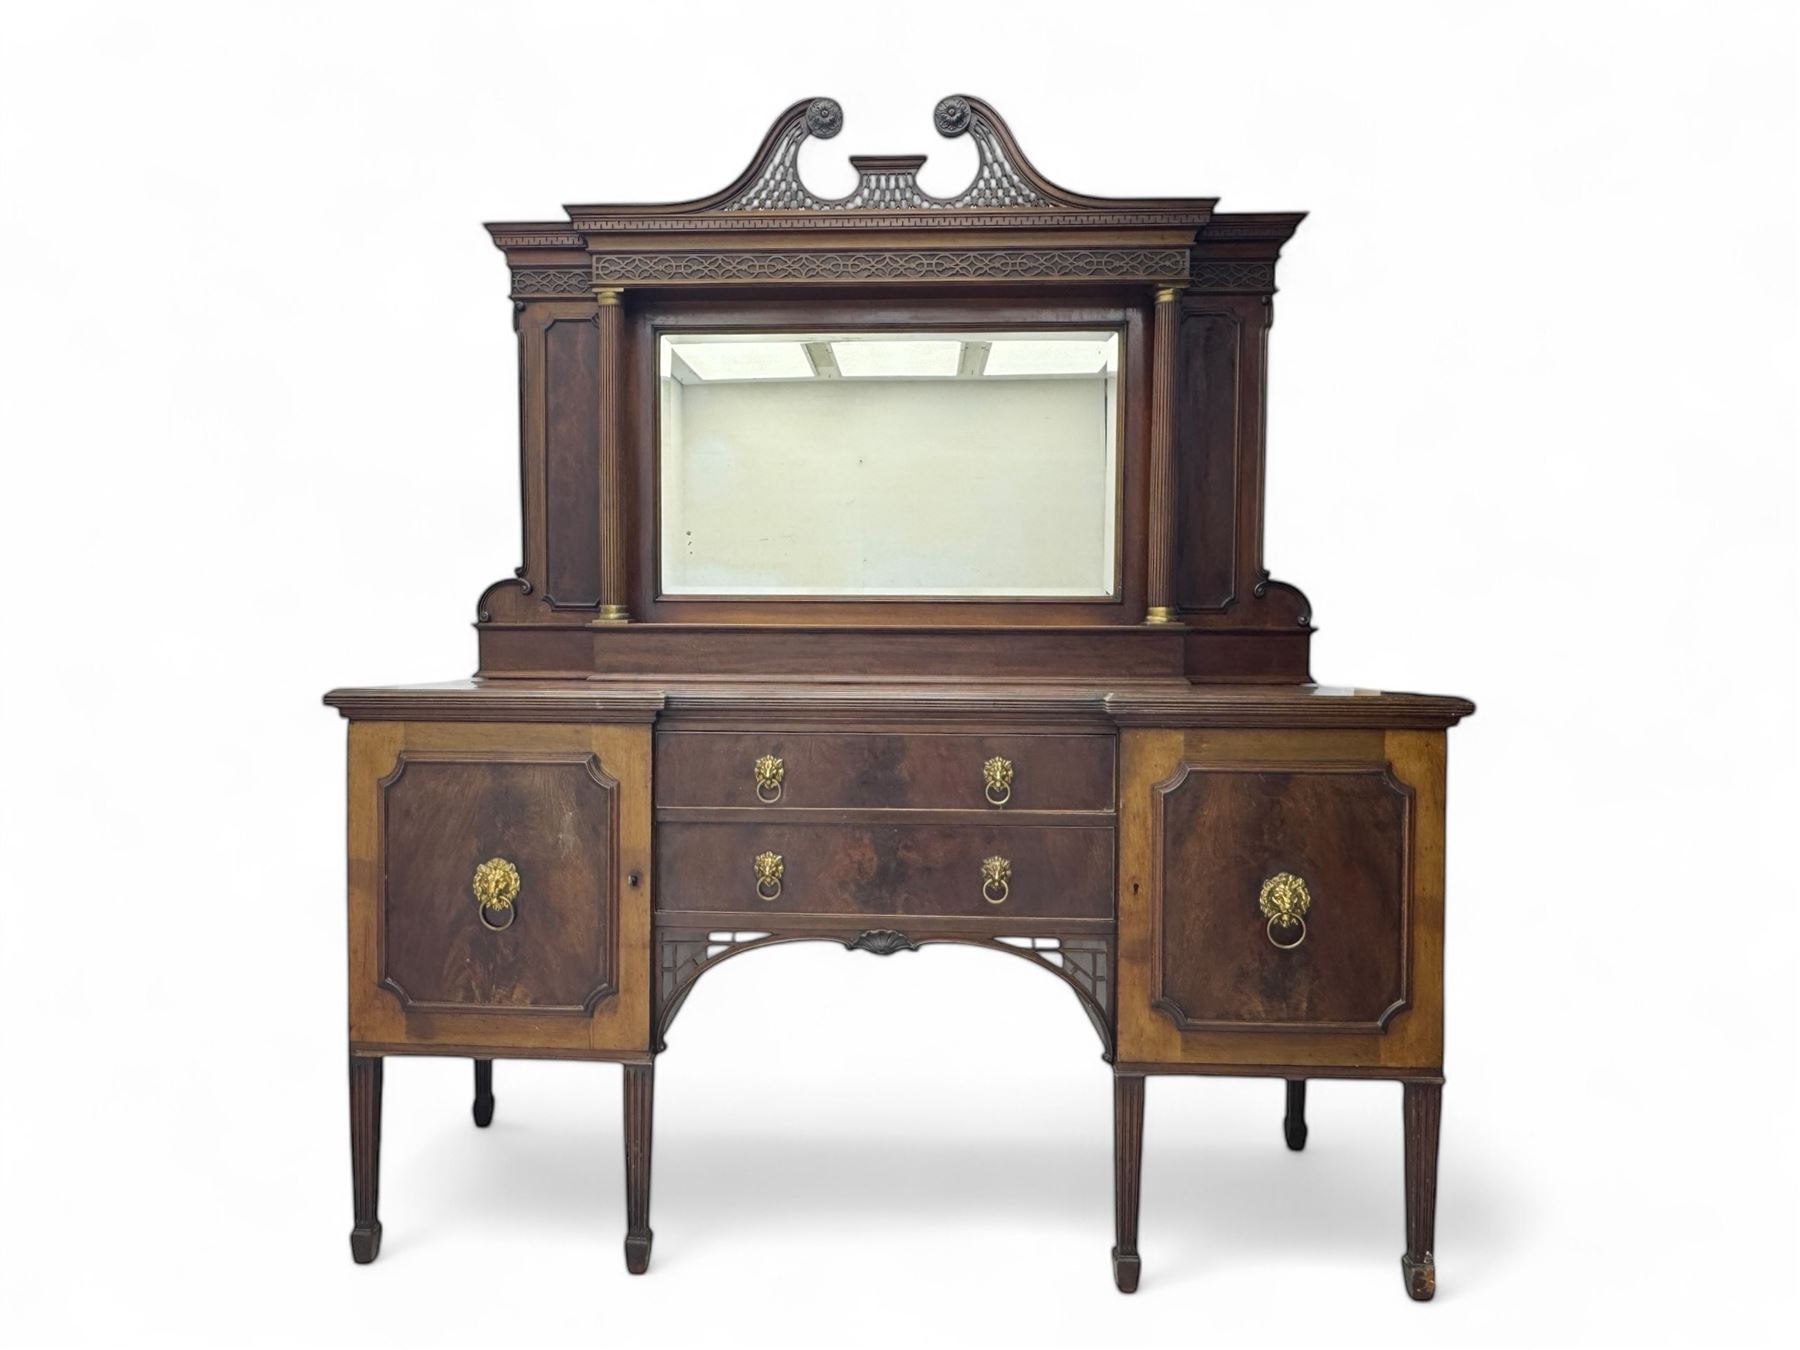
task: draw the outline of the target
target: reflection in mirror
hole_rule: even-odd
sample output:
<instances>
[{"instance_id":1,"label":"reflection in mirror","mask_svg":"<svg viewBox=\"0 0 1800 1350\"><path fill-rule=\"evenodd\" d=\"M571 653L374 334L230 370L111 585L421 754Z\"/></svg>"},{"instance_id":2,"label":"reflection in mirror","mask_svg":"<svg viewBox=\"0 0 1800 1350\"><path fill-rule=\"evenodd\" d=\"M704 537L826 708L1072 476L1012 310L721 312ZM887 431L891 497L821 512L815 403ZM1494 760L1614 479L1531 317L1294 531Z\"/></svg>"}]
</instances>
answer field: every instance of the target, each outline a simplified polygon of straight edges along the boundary
<instances>
[{"instance_id":1,"label":"reflection in mirror","mask_svg":"<svg viewBox=\"0 0 1800 1350\"><path fill-rule=\"evenodd\" d=\"M660 592L669 596L1113 597L1117 592L1119 334L1113 331L665 333L659 341Z\"/></svg>"}]
</instances>

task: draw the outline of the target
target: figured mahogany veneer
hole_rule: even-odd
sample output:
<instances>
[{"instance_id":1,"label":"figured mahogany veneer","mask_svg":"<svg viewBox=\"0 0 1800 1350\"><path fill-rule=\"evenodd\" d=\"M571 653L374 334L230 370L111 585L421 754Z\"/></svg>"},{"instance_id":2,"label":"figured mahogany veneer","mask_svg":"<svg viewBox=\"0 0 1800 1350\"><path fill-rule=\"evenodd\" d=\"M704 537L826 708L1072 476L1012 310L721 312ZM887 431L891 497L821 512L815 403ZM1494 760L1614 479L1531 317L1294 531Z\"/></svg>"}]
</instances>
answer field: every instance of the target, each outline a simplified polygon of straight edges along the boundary
<instances>
[{"instance_id":1,"label":"figured mahogany veneer","mask_svg":"<svg viewBox=\"0 0 1800 1350\"><path fill-rule=\"evenodd\" d=\"M614 930L618 787L592 754L402 754L381 787L383 871L381 909L381 982L409 1009L507 1008L585 1013L614 988ZM521 875L521 888L503 932L484 926L470 887L476 866L496 857L511 863Z\"/></svg>"},{"instance_id":2,"label":"figured mahogany veneer","mask_svg":"<svg viewBox=\"0 0 1800 1350\"><path fill-rule=\"evenodd\" d=\"M1109 735L802 733L800 732L665 732L656 737L656 806L726 807L963 809L985 812L1029 810L1113 811L1115 739ZM757 798L754 764L766 754L782 762L778 802L766 803ZM1006 759L1011 771L1004 807L989 800L982 768L993 758Z\"/></svg>"},{"instance_id":3,"label":"figured mahogany veneer","mask_svg":"<svg viewBox=\"0 0 1800 1350\"><path fill-rule=\"evenodd\" d=\"M737 824L659 824L657 831L658 911L740 911L763 917L802 914L859 914L901 920L908 916L960 915L991 921L1020 917L1111 918L1113 907L1113 830L1109 827L1020 825L822 825L795 823L792 818ZM765 852L779 853L785 867L779 899L768 901L756 895L753 859ZM994 904L983 896L982 862L995 854L1012 864L1005 900Z\"/></svg>"},{"instance_id":4,"label":"figured mahogany veneer","mask_svg":"<svg viewBox=\"0 0 1800 1350\"><path fill-rule=\"evenodd\" d=\"M1267 365L1277 262L1301 215L1218 213L1214 199L1101 199L1068 191L1038 173L989 104L954 94L933 110L938 132L975 143L979 174L951 198L923 191L917 156L862 156L848 197L820 199L797 172L804 142L836 135L843 111L832 99L805 99L784 111L739 179L708 197L665 205L574 205L560 221L489 226L506 260L518 350L523 552L515 572L477 602L478 677L436 685L340 689L326 699L349 718L349 1045L355 1260L376 1259L384 1055L457 1054L476 1060L475 1125L493 1120L495 1058L605 1059L623 1064L627 1270L648 1269L654 1062L673 1016L716 964L787 942L828 941L866 958L924 961L945 942L1011 955L1067 982L1097 1031L1114 1078L1116 1285L1136 1290L1146 1079L1153 1074L1239 1074L1284 1079L1287 1146L1304 1145L1307 1077L1387 1079L1404 1083L1405 1287L1415 1300L1434 1294L1436 1174L1443 1058L1445 731L1474 709L1465 699L1313 686L1311 604L1264 566ZM1114 594L1084 597L669 596L660 583L657 341L663 333L1111 331L1118 333ZM483 895L516 870L520 890L501 933L482 923L472 876L485 863ZM1304 894L1306 909L1276 947L1269 926ZM786 1028L769 1053L804 1052ZM990 788L992 760L1005 760L1005 791Z\"/></svg>"},{"instance_id":5,"label":"figured mahogany veneer","mask_svg":"<svg viewBox=\"0 0 1800 1350\"><path fill-rule=\"evenodd\" d=\"M1384 766L1337 764L1258 766L1184 761L1170 780L1156 786L1153 823L1160 871L1160 903L1156 909L1157 983L1153 1005L1183 1031L1259 1026L1300 1030L1379 1030L1407 1000L1412 791ZM1313 905L1291 932L1273 931L1257 904L1262 886L1278 873L1300 877Z\"/></svg>"}]
</instances>

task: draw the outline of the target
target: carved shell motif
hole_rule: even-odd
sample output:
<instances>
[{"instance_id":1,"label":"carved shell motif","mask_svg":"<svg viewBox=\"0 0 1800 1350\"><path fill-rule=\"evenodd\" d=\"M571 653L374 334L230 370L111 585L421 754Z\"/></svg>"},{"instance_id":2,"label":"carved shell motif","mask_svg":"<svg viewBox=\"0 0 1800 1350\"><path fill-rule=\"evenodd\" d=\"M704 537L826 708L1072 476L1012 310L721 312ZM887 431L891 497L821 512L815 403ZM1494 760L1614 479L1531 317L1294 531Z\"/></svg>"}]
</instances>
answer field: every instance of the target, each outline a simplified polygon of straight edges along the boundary
<instances>
[{"instance_id":1,"label":"carved shell motif","mask_svg":"<svg viewBox=\"0 0 1800 1350\"><path fill-rule=\"evenodd\" d=\"M850 950L865 950L878 955L890 955L903 950L917 950L917 944L905 934L895 930L878 929L865 931L849 944Z\"/></svg>"}]
</instances>

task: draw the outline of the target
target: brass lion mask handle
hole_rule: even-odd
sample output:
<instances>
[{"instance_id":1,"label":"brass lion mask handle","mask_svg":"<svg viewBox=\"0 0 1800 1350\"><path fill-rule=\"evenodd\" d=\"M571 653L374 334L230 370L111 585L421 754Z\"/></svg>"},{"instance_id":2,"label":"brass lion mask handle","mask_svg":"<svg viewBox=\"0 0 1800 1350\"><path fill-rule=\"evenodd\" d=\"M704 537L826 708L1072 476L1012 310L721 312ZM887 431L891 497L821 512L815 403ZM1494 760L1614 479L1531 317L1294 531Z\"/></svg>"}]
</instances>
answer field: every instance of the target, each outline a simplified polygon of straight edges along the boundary
<instances>
[{"instance_id":1,"label":"brass lion mask handle","mask_svg":"<svg viewBox=\"0 0 1800 1350\"><path fill-rule=\"evenodd\" d=\"M472 879L472 889L477 905L478 916L484 927L496 932L508 930L516 919L517 911L514 903L521 889L521 877L516 865L502 857L495 857L481 863L475 868ZM495 922L489 914L505 916L505 922Z\"/></svg>"},{"instance_id":2,"label":"brass lion mask handle","mask_svg":"<svg viewBox=\"0 0 1800 1350\"><path fill-rule=\"evenodd\" d=\"M984 859L981 865L982 885L982 896L990 905L999 905L1005 902L1009 896L1011 869L1010 860L997 855Z\"/></svg>"},{"instance_id":3,"label":"brass lion mask handle","mask_svg":"<svg viewBox=\"0 0 1800 1350\"><path fill-rule=\"evenodd\" d=\"M1293 950L1304 942L1307 932L1304 916L1312 905L1312 898L1303 879L1294 873L1279 872L1266 879L1261 888L1258 901L1261 912L1267 919L1266 934L1272 945L1282 950ZM1283 940L1295 927L1298 931L1291 941ZM1281 930L1282 937L1277 937L1277 930Z\"/></svg>"},{"instance_id":4,"label":"brass lion mask handle","mask_svg":"<svg viewBox=\"0 0 1800 1350\"><path fill-rule=\"evenodd\" d=\"M784 862L782 856L773 852L765 852L756 856L753 862L756 879L756 895L765 902L773 902L781 897Z\"/></svg>"},{"instance_id":5,"label":"brass lion mask handle","mask_svg":"<svg viewBox=\"0 0 1800 1350\"><path fill-rule=\"evenodd\" d=\"M990 804L1003 807L1010 798L1014 767L1011 761L1002 757L992 757L983 764L984 787L985 795Z\"/></svg>"},{"instance_id":6,"label":"brass lion mask handle","mask_svg":"<svg viewBox=\"0 0 1800 1350\"><path fill-rule=\"evenodd\" d=\"M780 800L783 790L784 766L781 758L766 754L755 760L753 767L756 794L759 800L766 804L772 804Z\"/></svg>"}]
</instances>

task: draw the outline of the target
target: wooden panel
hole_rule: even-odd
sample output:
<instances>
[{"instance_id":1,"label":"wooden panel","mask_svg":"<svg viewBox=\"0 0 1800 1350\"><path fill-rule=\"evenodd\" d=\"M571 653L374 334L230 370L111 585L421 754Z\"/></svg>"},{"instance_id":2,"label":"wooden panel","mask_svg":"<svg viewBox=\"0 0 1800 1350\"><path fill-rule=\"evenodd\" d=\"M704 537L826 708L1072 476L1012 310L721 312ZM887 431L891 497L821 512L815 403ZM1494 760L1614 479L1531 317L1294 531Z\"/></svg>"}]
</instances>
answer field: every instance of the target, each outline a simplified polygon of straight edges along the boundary
<instances>
[{"instance_id":1,"label":"wooden panel","mask_svg":"<svg viewBox=\"0 0 1800 1350\"><path fill-rule=\"evenodd\" d=\"M384 722L351 724L349 767L349 990L352 1052L525 1053L546 1057L629 1059L647 1054L649 1033L650 837L650 732L647 726L533 724ZM421 761L453 757L516 760L545 756L584 763L594 756L601 774L615 782L616 841L611 850L611 888L617 899L612 992L602 994L587 1015L530 1007L474 1009L404 1006L398 994L381 986L381 885L384 868L381 780L393 774L403 753ZM468 895L468 877L455 883L459 897ZM522 928L530 914L522 910L517 922Z\"/></svg>"},{"instance_id":2,"label":"wooden panel","mask_svg":"<svg viewBox=\"0 0 1800 1350\"><path fill-rule=\"evenodd\" d=\"M1004 810L1113 810L1114 739L1109 736L1028 735L825 734L774 731L754 733L669 732L657 735L657 806L758 806L753 765L764 754L782 759L781 807L977 809L997 814ZM1006 758L1013 766L1011 793L1003 809L985 799L984 762L993 757Z\"/></svg>"},{"instance_id":3,"label":"wooden panel","mask_svg":"<svg viewBox=\"0 0 1800 1350\"><path fill-rule=\"evenodd\" d=\"M1267 731L1126 729L1120 736L1118 1057L1120 1063L1153 1066L1333 1067L1346 1071L1387 1069L1437 1072L1442 1062L1443 835L1445 735L1440 731ZM1385 769L1412 794L1409 852L1411 891L1406 933L1411 971L1410 1000L1378 1030L1306 1029L1236 1025L1183 1030L1155 1003L1163 996L1157 922L1164 900L1163 852L1156 825L1164 795L1183 765L1247 767L1297 775L1326 763L1376 779ZM1318 921L1326 922L1328 900L1314 896ZM1267 945L1259 916L1254 937Z\"/></svg>"},{"instance_id":4,"label":"wooden panel","mask_svg":"<svg viewBox=\"0 0 1800 1350\"><path fill-rule=\"evenodd\" d=\"M1234 598L1233 576L1236 527L1238 372L1243 325L1227 308L1201 313L1189 300L1180 332L1181 379L1176 431L1178 490L1176 602L1182 609L1224 609Z\"/></svg>"},{"instance_id":5,"label":"wooden panel","mask_svg":"<svg viewBox=\"0 0 1800 1350\"><path fill-rule=\"evenodd\" d=\"M1161 873L1156 913L1154 1006L1184 1031L1259 1026L1376 1031L1406 1003L1411 791L1380 766L1242 768L1184 762L1156 790L1155 818ZM1312 906L1299 922L1275 932L1257 902L1265 881L1279 872L1299 877L1309 891ZM1270 939L1295 943L1285 951Z\"/></svg>"},{"instance_id":6,"label":"wooden panel","mask_svg":"<svg viewBox=\"0 0 1800 1350\"><path fill-rule=\"evenodd\" d=\"M657 827L658 911L739 911L760 916L812 914L1108 917L1113 913L1113 831L1108 827L1030 826L812 825L773 820L746 824L662 824ZM1012 863L1007 899L992 905L983 896L981 864L990 855L999 855ZM753 860L766 851L783 859L781 893L773 903L758 898Z\"/></svg>"},{"instance_id":7,"label":"wooden panel","mask_svg":"<svg viewBox=\"0 0 1800 1350\"><path fill-rule=\"evenodd\" d=\"M595 756L581 753L469 752L459 755L403 753L382 787L381 981L409 1007L518 1008L584 1013L614 988L614 895L617 783L605 776ZM516 866L522 883L504 932L483 925L470 884L476 866L499 857Z\"/></svg>"},{"instance_id":8,"label":"wooden panel","mask_svg":"<svg viewBox=\"0 0 1800 1350\"><path fill-rule=\"evenodd\" d=\"M551 321L544 334L547 569L546 593L555 605L594 606L600 599L599 436L597 385L598 331L590 318Z\"/></svg>"}]
</instances>

